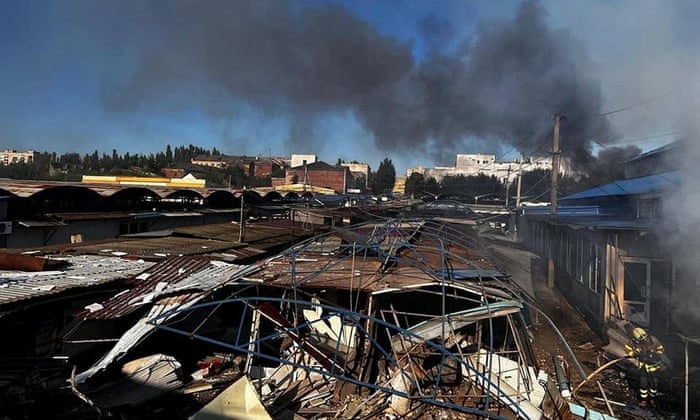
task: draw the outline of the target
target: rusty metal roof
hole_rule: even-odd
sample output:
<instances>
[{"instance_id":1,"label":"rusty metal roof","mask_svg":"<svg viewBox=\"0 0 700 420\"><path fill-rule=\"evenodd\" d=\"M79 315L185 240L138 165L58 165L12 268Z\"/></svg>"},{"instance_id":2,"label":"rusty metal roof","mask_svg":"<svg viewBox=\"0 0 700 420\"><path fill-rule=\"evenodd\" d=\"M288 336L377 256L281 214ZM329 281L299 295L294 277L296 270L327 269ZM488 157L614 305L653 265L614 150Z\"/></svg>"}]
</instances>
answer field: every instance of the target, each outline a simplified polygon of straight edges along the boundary
<instances>
[{"instance_id":1,"label":"rusty metal roof","mask_svg":"<svg viewBox=\"0 0 700 420\"><path fill-rule=\"evenodd\" d=\"M18 252L39 250L45 253L89 254L141 258L156 260L178 255L193 255L216 254L223 259L231 261L250 258L262 254L269 249L276 249L289 244L294 240L310 237L319 226L295 223L295 228L291 230L292 223L288 221L272 221L247 225L243 244L239 240L239 225L235 223L222 223L175 228L170 230L123 236L118 238L84 242L80 243L55 245L11 250Z\"/></svg>"},{"instance_id":2,"label":"rusty metal roof","mask_svg":"<svg viewBox=\"0 0 700 420\"><path fill-rule=\"evenodd\" d=\"M150 260L157 260L176 255L199 255L217 252L228 252L233 249L241 246L238 242L211 240L204 238L194 238L171 236L157 236L159 237L133 238L120 238L71 244L66 244L32 248L44 252L79 254L87 254L136 258L142 258Z\"/></svg>"},{"instance_id":3,"label":"rusty metal roof","mask_svg":"<svg viewBox=\"0 0 700 420\"><path fill-rule=\"evenodd\" d=\"M80 318L91 319L106 319L124 316L138 309L145 303L144 297L154 292L158 284L161 289L166 285L178 282L211 265L211 261L209 258L194 256L167 258L136 275L129 278L126 282L131 288L102 303L102 308L94 311L85 310L75 315Z\"/></svg>"},{"instance_id":4,"label":"rusty metal roof","mask_svg":"<svg viewBox=\"0 0 700 420\"><path fill-rule=\"evenodd\" d=\"M388 289L398 289L432 282L486 281L506 277L496 267L487 250L467 232L468 227L433 222L396 220L369 223L345 229L337 229L327 234L318 236L274 258L270 259L258 275L265 284L284 288L295 287L325 288L373 292Z\"/></svg>"}]
</instances>

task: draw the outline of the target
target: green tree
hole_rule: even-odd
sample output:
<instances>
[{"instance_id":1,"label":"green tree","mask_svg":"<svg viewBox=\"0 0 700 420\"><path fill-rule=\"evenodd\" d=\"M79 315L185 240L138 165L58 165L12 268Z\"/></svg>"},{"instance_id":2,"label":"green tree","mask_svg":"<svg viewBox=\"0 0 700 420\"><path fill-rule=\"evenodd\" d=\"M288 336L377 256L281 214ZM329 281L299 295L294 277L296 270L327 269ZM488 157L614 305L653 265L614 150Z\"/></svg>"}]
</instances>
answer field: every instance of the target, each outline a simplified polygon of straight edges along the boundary
<instances>
[{"instance_id":1,"label":"green tree","mask_svg":"<svg viewBox=\"0 0 700 420\"><path fill-rule=\"evenodd\" d=\"M551 182L551 170L538 169L522 173L521 190L521 201L548 201Z\"/></svg>"},{"instance_id":2,"label":"green tree","mask_svg":"<svg viewBox=\"0 0 700 420\"><path fill-rule=\"evenodd\" d=\"M419 197L425 194L425 180L424 175L416 172L415 172L410 175L406 181L405 189L405 193L410 196L411 195L417 197Z\"/></svg>"},{"instance_id":3,"label":"green tree","mask_svg":"<svg viewBox=\"0 0 700 420\"><path fill-rule=\"evenodd\" d=\"M484 174L466 176L462 175L452 176L447 176L440 182L440 194L464 199L473 200L477 197L481 197L485 196L502 198L505 190L504 185L494 176L488 176Z\"/></svg>"},{"instance_id":4,"label":"green tree","mask_svg":"<svg viewBox=\"0 0 700 420\"><path fill-rule=\"evenodd\" d=\"M425 182L425 192L435 195L437 195L439 191L440 187L439 183L437 182L436 178L432 177L429 177Z\"/></svg>"},{"instance_id":5,"label":"green tree","mask_svg":"<svg viewBox=\"0 0 700 420\"><path fill-rule=\"evenodd\" d=\"M372 180L372 190L374 194L382 194L389 193L392 191L395 182L396 174L395 168L392 162L389 158L385 158L379 165L378 169Z\"/></svg>"},{"instance_id":6,"label":"green tree","mask_svg":"<svg viewBox=\"0 0 700 420\"><path fill-rule=\"evenodd\" d=\"M445 176L442 180L440 184L440 193L444 195L455 196L465 196L472 195L471 190L473 189L472 182L465 175L459 174L461 175L449 176Z\"/></svg>"}]
</instances>

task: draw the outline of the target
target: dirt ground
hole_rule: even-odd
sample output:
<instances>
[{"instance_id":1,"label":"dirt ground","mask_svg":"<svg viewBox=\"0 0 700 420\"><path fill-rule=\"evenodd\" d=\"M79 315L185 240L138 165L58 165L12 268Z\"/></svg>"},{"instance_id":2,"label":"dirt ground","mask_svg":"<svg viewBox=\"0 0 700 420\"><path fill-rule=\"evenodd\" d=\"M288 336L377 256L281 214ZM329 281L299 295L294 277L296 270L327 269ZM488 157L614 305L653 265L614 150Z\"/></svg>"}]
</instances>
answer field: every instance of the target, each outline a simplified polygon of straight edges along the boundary
<instances>
[{"instance_id":1,"label":"dirt ground","mask_svg":"<svg viewBox=\"0 0 700 420\"><path fill-rule=\"evenodd\" d=\"M542 312L531 310L533 340L536 357L541 367L554 379L554 371L553 356L563 356L562 364L572 390L578 387L584 379L580 371L589 375L608 361L603 356L602 346L606 344L586 323L583 316L571 306L556 288L548 288L546 282L546 261L522 249L516 244L500 238L486 235L485 239L494 250L494 258L504 271L512 276L514 281L529 295L535 299L537 308ZM655 408L643 408L638 406L634 384L629 377L623 378L622 370L612 367L603 370L589 380L574 393L574 399L595 410L624 420L649 419L682 419L682 410L679 411L678 396L659 394ZM609 408L602 397L601 388L608 400ZM570 353L574 354L580 365L580 370L573 358ZM560 335L565 339L570 351L564 343ZM551 326L552 322L556 329Z\"/></svg>"},{"instance_id":2,"label":"dirt ground","mask_svg":"<svg viewBox=\"0 0 700 420\"><path fill-rule=\"evenodd\" d=\"M602 413L611 414L621 419L679 419L683 417L678 405L677 396L660 393L656 401L656 407L641 408L638 404L634 379L630 376L622 376L623 369L611 367L592 377L574 394L575 399ZM535 291L540 309L544 311L555 325L568 344L585 374L589 375L608 361L603 356L601 347L606 344L588 327L583 318L556 290L548 289L545 282L535 284ZM533 326L536 357L548 372L554 372L552 357L559 355L564 356L564 364L572 390L578 387L584 379L578 369L566 348L556 331L542 315ZM612 414L602 397L603 392L607 398Z\"/></svg>"}]
</instances>

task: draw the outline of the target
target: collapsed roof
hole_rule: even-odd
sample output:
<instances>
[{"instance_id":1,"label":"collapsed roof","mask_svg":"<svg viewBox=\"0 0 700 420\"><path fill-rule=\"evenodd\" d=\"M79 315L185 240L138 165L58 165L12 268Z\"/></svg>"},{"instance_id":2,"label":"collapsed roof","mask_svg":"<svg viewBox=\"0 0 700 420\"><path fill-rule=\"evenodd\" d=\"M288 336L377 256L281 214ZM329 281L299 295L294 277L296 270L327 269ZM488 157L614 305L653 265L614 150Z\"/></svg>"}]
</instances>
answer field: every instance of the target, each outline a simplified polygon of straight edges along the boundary
<instances>
[{"instance_id":1,"label":"collapsed roof","mask_svg":"<svg viewBox=\"0 0 700 420\"><path fill-rule=\"evenodd\" d=\"M257 392L255 412L266 412L275 417L294 415L305 418L329 416L342 412L346 418L370 418L380 415L403 416L447 412L498 418L542 418L561 405L552 396L551 389L532 352L521 296L465 226L422 220L388 219L330 231L296 245L280 254L250 266L203 265L201 272L180 275L147 287L134 287L126 297L116 297L102 306L124 313L126 304L149 305L150 309L100 360L72 380L75 391L110 409L135 402L114 392L120 382L106 373L119 366L129 388L137 383L166 392L177 387L187 394L214 389L221 398L245 398L240 392L222 393L222 383ZM213 352L223 370L202 372L200 365L190 366L175 361L193 357L179 354L177 348L164 348L144 362L128 361L140 352L134 350L157 331L185 337L202 345L187 348L205 358ZM162 372L157 378L136 377L133 364ZM213 378L218 374L226 376L227 380ZM156 265L148 271L162 272ZM239 406L234 400L223 405Z\"/></svg>"}]
</instances>

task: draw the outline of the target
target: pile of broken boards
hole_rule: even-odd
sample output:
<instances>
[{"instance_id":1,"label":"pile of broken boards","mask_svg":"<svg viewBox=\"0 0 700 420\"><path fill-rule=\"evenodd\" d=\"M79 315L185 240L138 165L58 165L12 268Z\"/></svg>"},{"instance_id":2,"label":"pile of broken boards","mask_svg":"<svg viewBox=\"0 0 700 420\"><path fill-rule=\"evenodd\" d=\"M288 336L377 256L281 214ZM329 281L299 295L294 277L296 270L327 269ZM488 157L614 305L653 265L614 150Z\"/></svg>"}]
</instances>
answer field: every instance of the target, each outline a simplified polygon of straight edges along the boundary
<instances>
[{"instance_id":1,"label":"pile of broken boards","mask_svg":"<svg viewBox=\"0 0 700 420\"><path fill-rule=\"evenodd\" d=\"M113 326L138 316L97 359L72 374L68 386L82 405L81 409L128 418L257 419L343 418L348 419L387 418L550 418L560 403L556 388L534 360L524 304L466 227L419 220L388 220L330 232L299 244L278 255L252 265L238 266L200 256L167 258L134 277L129 288L107 300L88 305L65 336L66 342L102 342L98 334L107 323Z\"/></svg>"}]
</instances>

